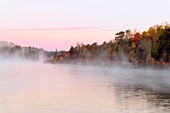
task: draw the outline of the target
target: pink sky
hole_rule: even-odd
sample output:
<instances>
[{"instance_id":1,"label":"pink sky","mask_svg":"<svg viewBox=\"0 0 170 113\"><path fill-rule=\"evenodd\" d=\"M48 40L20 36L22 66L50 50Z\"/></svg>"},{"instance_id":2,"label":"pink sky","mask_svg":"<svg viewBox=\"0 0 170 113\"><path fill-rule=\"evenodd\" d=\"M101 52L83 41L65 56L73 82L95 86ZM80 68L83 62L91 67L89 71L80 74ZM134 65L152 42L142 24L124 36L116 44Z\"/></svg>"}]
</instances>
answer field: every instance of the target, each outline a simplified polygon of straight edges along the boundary
<instances>
[{"instance_id":1,"label":"pink sky","mask_svg":"<svg viewBox=\"0 0 170 113\"><path fill-rule=\"evenodd\" d=\"M57 49L62 50L68 50L72 44L74 46L77 42L81 43L82 42L85 44L94 42L103 43L104 41L108 41L113 39L114 37L114 29L109 28L91 27L69 27L67 28L43 28L25 29L6 29L0 30L0 36L1 41L6 41L11 42L24 46L33 46L46 49L47 50L53 50Z\"/></svg>"},{"instance_id":2,"label":"pink sky","mask_svg":"<svg viewBox=\"0 0 170 113\"><path fill-rule=\"evenodd\" d=\"M99 44L103 43L105 41L107 42L114 39L114 34L119 31L121 30L125 30L130 28L130 26L125 26L121 28L121 26L117 27L114 27L118 29L115 29L110 26L100 26L95 27L94 26L90 27L65 27L45 28L16 28L0 29L0 41L3 41L12 42L19 45L24 46L31 46L45 49L46 50L51 50L53 51L57 49L60 50L70 50L68 49L72 46L74 46L78 43L77 42L86 44L90 43L91 44L95 42L96 42ZM144 27L138 27L138 29L144 29ZM132 31L134 27L133 26Z\"/></svg>"},{"instance_id":3,"label":"pink sky","mask_svg":"<svg viewBox=\"0 0 170 113\"><path fill-rule=\"evenodd\" d=\"M139 30L147 28L156 24L160 24L163 22L170 20L169 9L170 0L143 0L139 1L135 0L80 0L1 0L0 7L0 41L4 41L13 42L20 45L25 46L33 46L46 49L44 50L55 50L56 48L59 50L68 50L71 45L75 45L77 42L90 43L97 42L101 43L104 41L108 41L114 38L114 34L119 30L131 29L133 31L134 27Z\"/></svg>"}]
</instances>

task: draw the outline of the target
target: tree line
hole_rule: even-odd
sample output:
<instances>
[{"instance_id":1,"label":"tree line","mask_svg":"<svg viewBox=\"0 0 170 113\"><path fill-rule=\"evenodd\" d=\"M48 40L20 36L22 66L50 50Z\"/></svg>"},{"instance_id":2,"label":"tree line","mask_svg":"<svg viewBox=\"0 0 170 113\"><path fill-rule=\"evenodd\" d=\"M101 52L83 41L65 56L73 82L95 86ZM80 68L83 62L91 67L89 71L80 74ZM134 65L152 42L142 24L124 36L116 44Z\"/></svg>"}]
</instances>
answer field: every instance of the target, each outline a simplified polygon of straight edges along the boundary
<instances>
[{"instance_id":1,"label":"tree line","mask_svg":"<svg viewBox=\"0 0 170 113\"><path fill-rule=\"evenodd\" d=\"M170 61L170 26L167 22L163 25L157 25L150 27L147 31L139 32L131 32L131 30L121 31L115 34L115 38L114 39L109 41L110 42L103 42L103 44L99 45L99 44L95 42L93 44L89 44L77 43L77 44L74 48L72 45L69 51L56 51L52 58L49 59L44 62L57 63L84 63L91 62L95 64L104 64L108 65L113 63L116 64L120 64L123 62L127 62L131 64L136 67L148 67L159 68L166 67L169 65Z\"/></svg>"}]
</instances>

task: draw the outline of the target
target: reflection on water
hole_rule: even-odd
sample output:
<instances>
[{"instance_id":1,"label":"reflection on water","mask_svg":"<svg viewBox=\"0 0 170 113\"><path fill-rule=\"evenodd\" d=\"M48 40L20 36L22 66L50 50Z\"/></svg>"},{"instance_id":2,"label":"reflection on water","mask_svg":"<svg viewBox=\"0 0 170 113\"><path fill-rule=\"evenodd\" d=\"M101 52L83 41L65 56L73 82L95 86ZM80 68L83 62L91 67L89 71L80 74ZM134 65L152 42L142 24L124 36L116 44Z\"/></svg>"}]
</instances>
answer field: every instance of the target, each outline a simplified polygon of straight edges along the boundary
<instances>
[{"instance_id":1,"label":"reflection on water","mask_svg":"<svg viewBox=\"0 0 170 113\"><path fill-rule=\"evenodd\" d=\"M146 78L147 73L143 74L143 80L139 73L143 73L138 70L136 74L131 74L137 70L114 69L97 67L93 67L70 65L53 65L34 63L18 63L16 66L16 63L0 63L0 113L170 113L170 93L166 90L157 90L159 89L147 84L154 82L148 79L152 76L158 77L155 75L150 75L158 72L150 72ZM162 76L165 76L165 72L163 72ZM156 82L154 86L157 86ZM158 82L159 86L161 84Z\"/></svg>"}]
</instances>

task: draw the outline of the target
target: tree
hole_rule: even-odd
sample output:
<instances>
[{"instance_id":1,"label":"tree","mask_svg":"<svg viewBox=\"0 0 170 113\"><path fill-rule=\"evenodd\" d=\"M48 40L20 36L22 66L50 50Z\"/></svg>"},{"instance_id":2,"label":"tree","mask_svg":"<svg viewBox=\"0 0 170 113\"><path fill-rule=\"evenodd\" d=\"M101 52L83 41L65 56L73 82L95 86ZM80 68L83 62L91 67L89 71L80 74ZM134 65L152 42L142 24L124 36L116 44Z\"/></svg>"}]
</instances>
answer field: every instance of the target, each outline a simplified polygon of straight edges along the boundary
<instances>
[{"instance_id":1,"label":"tree","mask_svg":"<svg viewBox=\"0 0 170 113\"><path fill-rule=\"evenodd\" d=\"M14 50L16 50L21 51L22 49L22 47L18 45L16 45L15 47L14 45Z\"/></svg>"},{"instance_id":2,"label":"tree","mask_svg":"<svg viewBox=\"0 0 170 113\"><path fill-rule=\"evenodd\" d=\"M156 42L152 47L151 50L152 57L157 60L158 58L158 46Z\"/></svg>"},{"instance_id":3,"label":"tree","mask_svg":"<svg viewBox=\"0 0 170 113\"><path fill-rule=\"evenodd\" d=\"M150 27L148 31L147 32L150 37L154 37L154 36L156 32L155 28L154 27Z\"/></svg>"},{"instance_id":4,"label":"tree","mask_svg":"<svg viewBox=\"0 0 170 113\"><path fill-rule=\"evenodd\" d=\"M75 51L73 46L72 45L69 51L70 52L70 56L74 56L72 55L76 52Z\"/></svg>"},{"instance_id":5,"label":"tree","mask_svg":"<svg viewBox=\"0 0 170 113\"><path fill-rule=\"evenodd\" d=\"M170 27L169 29L165 29L165 30L160 36L158 40L158 50L160 54L159 55L160 58L161 56L164 52L167 53L168 57L170 54Z\"/></svg>"},{"instance_id":6,"label":"tree","mask_svg":"<svg viewBox=\"0 0 170 113\"><path fill-rule=\"evenodd\" d=\"M125 39L129 39L131 36L131 30L127 29L129 30L126 30L126 34Z\"/></svg>"},{"instance_id":7,"label":"tree","mask_svg":"<svg viewBox=\"0 0 170 113\"><path fill-rule=\"evenodd\" d=\"M148 34L147 33L145 30L144 33L143 31L141 36L142 38L146 38Z\"/></svg>"},{"instance_id":8,"label":"tree","mask_svg":"<svg viewBox=\"0 0 170 113\"><path fill-rule=\"evenodd\" d=\"M156 28L156 40L157 42L159 38L162 33L163 33L164 29L162 25L157 25Z\"/></svg>"},{"instance_id":9,"label":"tree","mask_svg":"<svg viewBox=\"0 0 170 113\"><path fill-rule=\"evenodd\" d=\"M125 36L125 32L123 31L119 31L121 32L114 34L116 35L115 40L117 43L122 43Z\"/></svg>"},{"instance_id":10,"label":"tree","mask_svg":"<svg viewBox=\"0 0 170 113\"><path fill-rule=\"evenodd\" d=\"M134 35L133 42L137 45L138 45L140 40L140 36L141 37L139 32L138 32Z\"/></svg>"}]
</instances>

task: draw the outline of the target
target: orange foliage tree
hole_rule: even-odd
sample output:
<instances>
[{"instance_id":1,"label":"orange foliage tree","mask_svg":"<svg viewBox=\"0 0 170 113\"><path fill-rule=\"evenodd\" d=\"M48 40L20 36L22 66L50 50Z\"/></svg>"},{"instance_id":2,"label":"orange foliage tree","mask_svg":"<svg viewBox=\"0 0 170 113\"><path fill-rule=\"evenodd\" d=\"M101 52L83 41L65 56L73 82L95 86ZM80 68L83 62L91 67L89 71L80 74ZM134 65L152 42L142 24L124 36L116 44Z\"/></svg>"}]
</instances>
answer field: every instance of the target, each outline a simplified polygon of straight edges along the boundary
<instances>
[{"instance_id":1,"label":"orange foliage tree","mask_svg":"<svg viewBox=\"0 0 170 113\"><path fill-rule=\"evenodd\" d=\"M140 40L141 36L139 32L137 32L134 36L134 37L132 41L137 45L138 45Z\"/></svg>"}]
</instances>

